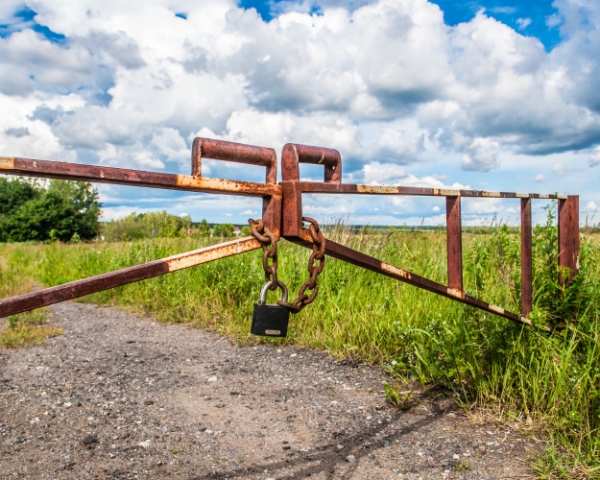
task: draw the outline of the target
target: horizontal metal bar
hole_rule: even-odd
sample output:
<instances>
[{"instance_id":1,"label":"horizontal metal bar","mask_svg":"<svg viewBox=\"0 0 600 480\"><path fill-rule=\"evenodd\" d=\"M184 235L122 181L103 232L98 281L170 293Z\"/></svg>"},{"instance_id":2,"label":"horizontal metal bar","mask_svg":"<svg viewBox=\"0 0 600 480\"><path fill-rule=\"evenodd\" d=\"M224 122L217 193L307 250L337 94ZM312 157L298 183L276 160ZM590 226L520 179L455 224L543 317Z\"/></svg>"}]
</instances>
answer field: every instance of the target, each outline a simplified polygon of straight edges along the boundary
<instances>
[{"instance_id":1,"label":"horizontal metal bar","mask_svg":"<svg viewBox=\"0 0 600 480\"><path fill-rule=\"evenodd\" d=\"M110 167L76 164L64 162L29 159L14 157L0 157L0 174L19 175L37 177L96 182L176 190L260 197L276 194L280 194L281 190L277 184L270 184L219 179L123 169Z\"/></svg>"},{"instance_id":2,"label":"horizontal metal bar","mask_svg":"<svg viewBox=\"0 0 600 480\"><path fill-rule=\"evenodd\" d=\"M566 199L567 195L505 192L495 192L480 190L468 190L446 189L414 187L375 185L347 184L337 184L318 182L305 182L301 181L297 182L297 188L303 193L346 194L396 195L435 196L443 196L448 197L455 196L489 198L525 198L548 199Z\"/></svg>"},{"instance_id":3,"label":"horizontal metal bar","mask_svg":"<svg viewBox=\"0 0 600 480\"><path fill-rule=\"evenodd\" d=\"M170 273L230 256L262 248L260 244L254 237L244 237L236 240L180 254L143 264L84 279L10 298L0 301L0 318L87 295L116 287Z\"/></svg>"},{"instance_id":4,"label":"horizontal metal bar","mask_svg":"<svg viewBox=\"0 0 600 480\"><path fill-rule=\"evenodd\" d=\"M333 257L366 269L401 281L420 288L500 316L521 324L533 326L532 322L528 318L515 314L500 307L490 304L479 299L468 295L463 291L451 288L390 264L327 239L326 244L326 254ZM298 237L286 237L286 240L312 249L312 238L307 230L303 229ZM549 332L549 329L543 329Z\"/></svg>"}]
</instances>

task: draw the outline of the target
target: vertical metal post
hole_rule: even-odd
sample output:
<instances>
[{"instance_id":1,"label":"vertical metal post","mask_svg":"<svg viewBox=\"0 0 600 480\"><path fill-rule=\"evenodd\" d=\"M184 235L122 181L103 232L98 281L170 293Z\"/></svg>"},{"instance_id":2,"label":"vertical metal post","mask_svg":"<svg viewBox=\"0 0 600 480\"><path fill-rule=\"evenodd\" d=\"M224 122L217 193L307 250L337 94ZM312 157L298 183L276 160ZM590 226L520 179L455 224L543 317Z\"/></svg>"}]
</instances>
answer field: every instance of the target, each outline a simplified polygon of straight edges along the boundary
<instances>
[{"instance_id":1,"label":"vertical metal post","mask_svg":"<svg viewBox=\"0 0 600 480\"><path fill-rule=\"evenodd\" d=\"M460 196L447 196L446 201L447 236L448 287L462 291L463 289L462 262L462 240L461 217L461 204Z\"/></svg>"},{"instance_id":2,"label":"vertical metal post","mask_svg":"<svg viewBox=\"0 0 600 480\"><path fill-rule=\"evenodd\" d=\"M564 278L561 271L559 281L566 286L579 271L579 251L580 247L579 240L579 196L572 195L564 199L559 199L558 209L559 265L562 269L567 269L571 270Z\"/></svg>"},{"instance_id":3,"label":"vertical metal post","mask_svg":"<svg viewBox=\"0 0 600 480\"><path fill-rule=\"evenodd\" d=\"M532 232L531 209L531 198L522 198L521 201L521 298L521 311L523 316L527 316L532 310L533 293L532 290Z\"/></svg>"}]
</instances>

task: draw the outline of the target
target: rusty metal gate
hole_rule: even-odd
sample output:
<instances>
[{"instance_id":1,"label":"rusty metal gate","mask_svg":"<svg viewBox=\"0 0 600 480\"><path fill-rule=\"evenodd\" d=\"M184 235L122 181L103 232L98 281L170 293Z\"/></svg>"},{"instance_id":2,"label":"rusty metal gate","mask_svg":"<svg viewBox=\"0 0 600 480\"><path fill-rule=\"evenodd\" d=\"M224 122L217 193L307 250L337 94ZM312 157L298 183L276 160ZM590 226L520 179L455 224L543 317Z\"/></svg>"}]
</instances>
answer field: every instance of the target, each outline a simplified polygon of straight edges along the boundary
<instances>
[{"instance_id":1,"label":"rusty metal gate","mask_svg":"<svg viewBox=\"0 0 600 480\"><path fill-rule=\"evenodd\" d=\"M270 242L273 246L281 238L314 250L310 260L322 260L319 268L313 266L310 280L303 287L301 298L285 305L296 311L312 301L317 294L316 277L323 266L323 256L317 253L316 243L330 256L522 324L533 325L528 316L532 310L532 234L531 199L555 199L558 203L558 259L564 285L577 274L579 266L579 197L574 195L542 194L388 186L378 186L342 183L342 160L338 150L295 144L285 144L281 155L282 181L277 183L277 155L273 149L197 137L193 142L191 176L169 174L32 159L0 157L1 174L61 179L253 197L263 197L261 228L272 236L268 240L253 228L255 236L250 236L135 266L6 299L0 301L0 318L191 267L261 248L265 249L264 263L268 279L275 280L269 288L277 289L277 278L269 277L268 257L273 255L265 248ZM321 194L397 195L446 197L448 285L444 285L327 239L317 240L318 226L304 227L302 193ZM522 304L520 314L511 312L467 294L463 287L462 254L461 197L521 199L521 268ZM202 176L202 158L227 161L266 167L265 183L206 178ZM322 182L300 181L299 168L300 163L324 165L324 178ZM303 293L307 288L314 291L310 297Z\"/></svg>"}]
</instances>

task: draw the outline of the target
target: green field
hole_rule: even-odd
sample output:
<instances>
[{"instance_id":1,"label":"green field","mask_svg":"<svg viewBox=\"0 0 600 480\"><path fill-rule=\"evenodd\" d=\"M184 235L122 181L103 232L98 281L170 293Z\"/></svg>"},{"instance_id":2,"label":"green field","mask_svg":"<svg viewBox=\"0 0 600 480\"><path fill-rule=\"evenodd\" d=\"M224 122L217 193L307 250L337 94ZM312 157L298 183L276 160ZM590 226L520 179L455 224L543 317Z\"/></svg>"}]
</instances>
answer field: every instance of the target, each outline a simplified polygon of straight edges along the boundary
<instances>
[{"instance_id":1,"label":"green field","mask_svg":"<svg viewBox=\"0 0 600 480\"><path fill-rule=\"evenodd\" d=\"M288 339L261 339L248 335L252 311L263 282L261 250L97 294L83 300L105 305L113 305L149 314L166 323L185 323L219 332L244 344L259 342L296 345L326 350L335 356L361 362L381 363L396 374L397 382L417 380L423 384L440 384L469 408L478 407L538 435L548 433L551 445L544 456L532 460L541 478L600 478L598 463L600 456L600 292L600 248L597 235L582 236L582 271L566 291L559 286L556 259L556 230L550 219L547 227L536 227L534 235L534 322L538 325L563 326L560 334L549 335L384 277L333 259L327 260L317 301L291 320ZM4 263L0 284L17 275L50 286L199 248L211 242L211 238L173 238L121 243L26 245L7 245L0 247ZM471 294L517 313L520 309L520 239L513 229L497 228L463 235L465 289ZM437 230L395 230L384 232L371 229L356 231L338 225L328 229L327 237L444 284L446 276L445 232ZM284 241L280 242L279 275L294 296L308 275L306 263L310 251Z\"/></svg>"}]
</instances>

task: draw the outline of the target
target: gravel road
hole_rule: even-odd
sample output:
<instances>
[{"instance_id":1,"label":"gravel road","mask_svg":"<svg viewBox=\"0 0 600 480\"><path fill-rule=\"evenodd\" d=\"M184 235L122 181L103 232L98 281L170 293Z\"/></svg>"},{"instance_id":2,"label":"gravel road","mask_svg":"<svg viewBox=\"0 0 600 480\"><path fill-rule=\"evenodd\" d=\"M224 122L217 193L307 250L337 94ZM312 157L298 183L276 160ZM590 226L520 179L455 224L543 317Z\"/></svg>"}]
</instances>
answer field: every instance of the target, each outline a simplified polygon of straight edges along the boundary
<instances>
[{"instance_id":1,"label":"gravel road","mask_svg":"<svg viewBox=\"0 0 600 480\"><path fill-rule=\"evenodd\" d=\"M538 451L543 444L492 424L473 424L449 399L417 394L410 410L403 411L387 406L382 388L384 377L379 367L340 364L323 352L266 346L239 348L217 335L181 325L165 325L118 310L86 304L66 303L50 308L50 322L63 327L65 334L48 340L43 346L22 350L0 350L0 479L299 479L489 479L522 478L532 473L524 459L527 452Z\"/></svg>"}]
</instances>

